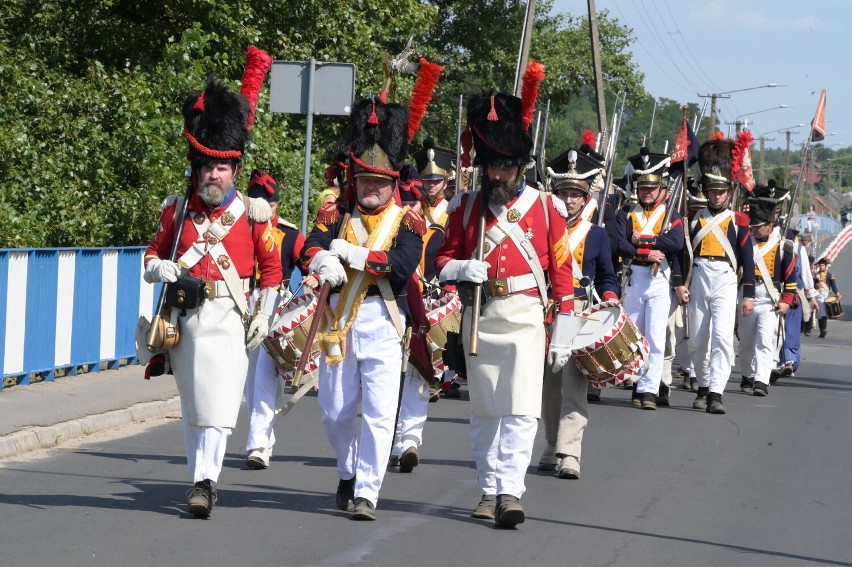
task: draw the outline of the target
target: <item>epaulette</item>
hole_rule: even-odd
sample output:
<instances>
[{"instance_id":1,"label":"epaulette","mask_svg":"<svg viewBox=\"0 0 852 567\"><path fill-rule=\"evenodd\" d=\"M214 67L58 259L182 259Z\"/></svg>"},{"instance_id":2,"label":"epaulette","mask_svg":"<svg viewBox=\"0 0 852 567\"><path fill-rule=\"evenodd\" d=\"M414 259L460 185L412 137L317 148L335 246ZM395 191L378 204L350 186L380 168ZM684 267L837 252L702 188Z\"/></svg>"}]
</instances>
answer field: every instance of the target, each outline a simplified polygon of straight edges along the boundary
<instances>
[{"instance_id":1,"label":"epaulette","mask_svg":"<svg viewBox=\"0 0 852 567\"><path fill-rule=\"evenodd\" d=\"M550 196L551 202L554 207L557 211L562 217L567 219L569 215L565 204L562 200L556 197L555 195L551 194Z\"/></svg>"},{"instance_id":2,"label":"epaulette","mask_svg":"<svg viewBox=\"0 0 852 567\"><path fill-rule=\"evenodd\" d=\"M173 205L179 199L179 195L168 195L162 202L160 207L162 212L163 211Z\"/></svg>"},{"instance_id":3,"label":"epaulette","mask_svg":"<svg viewBox=\"0 0 852 567\"><path fill-rule=\"evenodd\" d=\"M472 194L476 192L463 192L461 193L456 193L453 197L448 205L447 210L448 215L458 209L461 204L463 196L470 193Z\"/></svg>"},{"instance_id":4,"label":"epaulette","mask_svg":"<svg viewBox=\"0 0 852 567\"><path fill-rule=\"evenodd\" d=\"M749 219L748 214L740 211L735 212L735 222L738 227L749 227Z\"/></svg>"},{"instance_id":5,"label":"epaulette","mask_svg":"<svg viewBox=\"0 0 852 567\"><path fill-rule=\"evenodd\" d=\"M250 221L257 222L268 222L272 217L272 210L269 204L265 199L259 198L251 198L241 193L240 194L245 206L247 216Z\"/></svg>"},{"instance_id":6,"label":"epaulette","mask_svg":"<svg viewBox=\"0 0 852 567\"><path fill-rule=\"evenodd\" d=\"M409 208L404 214L400 224L410 231L421 236L425 234L427 228L425 220L422 215L413 209Z\"/></svg>"},{"instance_id":7,"label":"epaulette","mask_svg":"<svg viewBox=\"0 0 852 567\"><path fill-rule=\"evenodd\" d=\"M331 203L328 203L322 206L317 213L316 224L331 225L337 222L340 218L340 209L335 201Z\"/></svg>"}]
</instances>

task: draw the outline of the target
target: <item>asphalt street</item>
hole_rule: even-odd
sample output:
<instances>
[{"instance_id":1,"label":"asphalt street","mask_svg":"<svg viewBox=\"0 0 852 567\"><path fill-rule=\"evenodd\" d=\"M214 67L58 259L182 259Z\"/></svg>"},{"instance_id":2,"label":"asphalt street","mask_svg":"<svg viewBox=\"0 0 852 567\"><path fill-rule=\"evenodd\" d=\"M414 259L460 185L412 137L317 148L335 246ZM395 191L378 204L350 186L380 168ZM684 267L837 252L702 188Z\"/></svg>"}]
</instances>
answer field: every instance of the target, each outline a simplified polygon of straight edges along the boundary
<instances>
[{"instance_id":1,"label":"asphalt street","mask_svg":"<svg viewBox=\"0 0 852 567\"><path fill-rule=\"evenodd\" d=\"M480 496L470 450L466 398L430 404L421 464L411 475L390 470L384 480L375 522L353 522L333 505L337 481L332 453L321 426L315 398L307 397L277 425L278 442L270 469L261 472L244 469L242 449L246 432L245 415L231 439L220 483L219 504L209 520L195 520L184 512L187 479L180 422L176 415L103 432L51 449L0 460L0 566L281 565L285 566L400 565L413 567L442 565L639 566L674 565L741 566L852 565L852 491L850 487L852 414L852 323L832 319L827 338L803 337L804 359L796 378L781 380L764 399L738 393L739 371L733 372L724 399L727 415L711 415L691 409L694 393L675 390L671 407L652 412L632 408L626 390L606 390L603 402L592 406L579 480L561 480L534 470L544 442L539 434L523 500L528 520L513 530L495 529L491 523L469 517ZM841 289L852 291L852 252L848 249L833 268Z\"/></svg>"}]
</instances>

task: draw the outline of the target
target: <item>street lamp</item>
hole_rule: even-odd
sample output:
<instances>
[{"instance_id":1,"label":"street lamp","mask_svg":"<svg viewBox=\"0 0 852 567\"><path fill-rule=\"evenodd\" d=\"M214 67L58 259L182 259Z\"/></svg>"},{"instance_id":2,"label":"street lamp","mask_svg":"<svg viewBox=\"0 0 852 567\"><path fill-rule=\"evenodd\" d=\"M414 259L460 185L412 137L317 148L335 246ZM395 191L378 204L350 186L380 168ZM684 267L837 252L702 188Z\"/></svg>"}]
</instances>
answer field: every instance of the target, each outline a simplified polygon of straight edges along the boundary
<instances>
[{"instance_id":1,"label":"street lamp","mask_svg":"<svg viewBox=\"0 0 852 567\"><path fill-rule=\"evenodd\" d=\"M782 87L787 85L772 83L769 84L745 88L732 90L716 93L712 93L705 95L698 94L697 96L704 98L711 98L711 109L710 120L711 136L715 129L716 109L716 102L718 98L730 98L730 94L751 90L766 88Z\"/></svg>"},{"instance_id":2,"label":"street lamp","mask_svg":"<svg viewBox=\"0 0 852 567\"><path fill-rule=\"evenodd\" d=\"M737 133L739 133L742 128L748 128L748 121L741 121L740 119L744 117L756 114L770 111L778 109L794 108L786 104L782 104L777 106L760 110L739 115L735 118L735 122Z\"/></svg>"}]
</instances>

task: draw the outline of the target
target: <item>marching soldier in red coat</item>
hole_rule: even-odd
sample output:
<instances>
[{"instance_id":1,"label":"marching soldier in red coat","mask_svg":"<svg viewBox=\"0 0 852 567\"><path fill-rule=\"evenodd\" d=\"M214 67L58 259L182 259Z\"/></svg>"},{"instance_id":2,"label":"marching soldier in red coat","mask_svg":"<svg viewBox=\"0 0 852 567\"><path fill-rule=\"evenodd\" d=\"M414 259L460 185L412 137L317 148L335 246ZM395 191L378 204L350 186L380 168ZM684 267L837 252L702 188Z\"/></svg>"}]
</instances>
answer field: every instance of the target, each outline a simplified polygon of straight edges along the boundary
<instances>
[{"instance_id":1,"label":"marching soldier in red coat","mask_svg":"<svg viewBox=\"0 0 852 567\"><path fill-rule=\"evenodd\" d=\"M203 91L192 93L183 103L184 135L189 143L188 157L192 166L192 191L178 244L175 262L168 259L176 234L179 208L183 199L168 199L155 235L145 254L145 279L149 282L168 282L176 291L170 303L173 314L179 314L180 342L168 352L180 395L188 468L195 484L188 496L188 512L203 519L209 516L217 499L216 486L225 454L227 439L236 423L243 395L249 351L257 347L267 333L281 273L281 261L271 233L269 205L264 200L251 199L236 191L235 181L243 166L241 161L248 138L257 92L234 93L219 81L210 80ZM248 312L246 294L257 263L259 270L260 306L254 314ZM268 69L269 55L250 49L261 63Z\"/></svg>"},{"instance_id":2,"label":"marching soldier in red coat","mask_svg":"<svg viewBox=\"0 0 852 567\"><path fill-rule=\"evenodd\" d=\"M463 318L462 339L465 351L469 352L472 317L479 317L479 348L477 357L466 357L471 406L471 438L482 497L472 516L492 520L500 527L512 527L526 519L520 500L525 490L524 477L530 462L540 409L546 347L545 321L550 297L560 319L571 316L573 288L571 268L561 269L568 258L564 203L525 184L525 167L530 161L532 142L529 131L538 85L545 75L542 65L532 61L526 73L522 100L504 93L474 96L468 101L467 120L475 151L473 165L483 167L482 191L462 194L450 212L446 234L435 263L440 280L463 285L480 284L485 296L480 314L466 308ZM484 208L485 234L481 261L477 259L478 224ZM568 357L571 336L562 341L563 348L550 354L563 366ZM480 293L480 285L475 285L472 292Z\"/></svg>"}]
</instances>

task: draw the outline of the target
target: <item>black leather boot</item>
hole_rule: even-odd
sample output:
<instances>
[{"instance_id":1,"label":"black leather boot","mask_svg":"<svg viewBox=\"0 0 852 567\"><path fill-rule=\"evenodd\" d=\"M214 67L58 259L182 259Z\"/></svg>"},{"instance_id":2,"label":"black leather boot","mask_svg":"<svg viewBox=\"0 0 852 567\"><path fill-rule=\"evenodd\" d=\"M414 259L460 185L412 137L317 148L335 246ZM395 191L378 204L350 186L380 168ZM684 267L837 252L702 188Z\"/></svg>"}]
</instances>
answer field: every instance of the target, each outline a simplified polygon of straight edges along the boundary
<instances>
[{"instance_id":1,"label":"black leather boot","mask_svg":"<svg viewBox=\"0 0 852 567\"><path fill-rule=\"evenodd\" d=\"M825 338L825 337L827 333L827 317L820 317L818 321L819 329L820 329L819 338Z\"/></svg>"},{"instance_id":2,"label":"black leather boot","mask_svg":"<svg viewBox=\"0 0 852 567\"><path fill-rule=\"evenodd\" d=\"M709 387L699 387L697 391L697 396L693 403L693 408L696 409L703 410L707 408L707 397L709 393Z\"/></svg>"},{"instance_id":3,"label":"black leather boot","mask_svg":"<svg viewBox=\"0 0 852 567\"><path fill-rule=\"evenodd\" d=\"M722 404L722 394L712 392L708 394L706 404L707 402L706 412L713 414L725 414L726 410Z\"/></svg>"}]
</instances>

